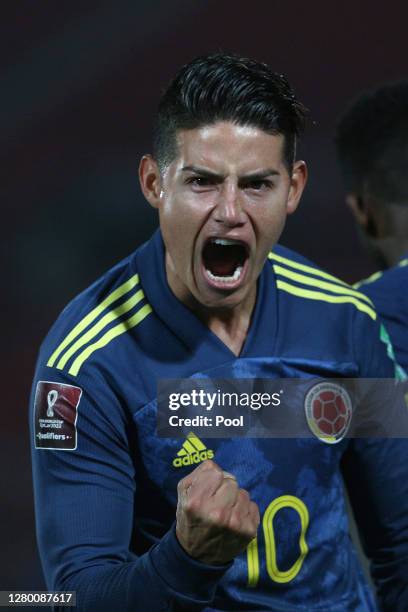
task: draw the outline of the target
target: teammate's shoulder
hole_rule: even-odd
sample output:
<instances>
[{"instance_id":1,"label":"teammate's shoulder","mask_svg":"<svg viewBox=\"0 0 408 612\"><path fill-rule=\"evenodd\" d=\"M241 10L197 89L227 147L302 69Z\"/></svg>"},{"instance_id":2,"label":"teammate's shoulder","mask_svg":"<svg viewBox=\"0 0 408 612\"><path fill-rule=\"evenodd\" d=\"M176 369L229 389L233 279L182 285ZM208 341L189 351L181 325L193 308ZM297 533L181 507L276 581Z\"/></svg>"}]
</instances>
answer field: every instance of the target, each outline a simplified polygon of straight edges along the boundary
<instances>
[{"instance_id":1,"label":"teammate's shoulder","mask_svg":"<svg viewBox=\"0 0 408 612\"><path fill-rule=\"evenodd\" d=\"M340 279L326 271L305 257L294 251L281 245L276 245L268 256L269 261L273 268L276 278L277 289L285 294L326 308L341 305L345 308L352 306L358 311L369 316L374 320L377 316L370 298Z\"/></svg>"},{"instance_id":2,"label":"teammate's shoulder","mask_svg":"<svg viewBox=\"0 0 408 612\"><path fill-rule=\"evenodd\" d=\"M70 360L82 350L96 340L100 339L103 332L112 328L112 324L117 323L126 313L130 313L144 298L136 265L135 252L114 266L67 304L51 328L41 346L40 357L44 365L62 370Z\"/></svg>"},{"instance_id":3,"label":"teammate's shoulder","mask_svg":"<svg viewBox=\"0 0 408 612\"><path fill-rule=\"evenodd\" d=\"M378 291L382 291L387 288L394 288L401 293L404 291L408 277L408 257L407 257L400 260L397 265L384 271L378 271L366 278L354 284L353 287L367 294Z\"/></svg>"}]
</instances>

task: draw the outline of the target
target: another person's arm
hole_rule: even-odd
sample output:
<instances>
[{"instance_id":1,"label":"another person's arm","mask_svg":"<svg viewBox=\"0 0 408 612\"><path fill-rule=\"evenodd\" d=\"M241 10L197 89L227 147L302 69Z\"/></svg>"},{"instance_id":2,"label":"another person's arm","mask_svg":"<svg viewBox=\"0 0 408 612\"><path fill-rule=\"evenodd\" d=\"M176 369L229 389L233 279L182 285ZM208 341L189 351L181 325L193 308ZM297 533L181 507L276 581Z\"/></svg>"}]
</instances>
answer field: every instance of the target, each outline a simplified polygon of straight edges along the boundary
<instances>
[{"instance_id":1,"label":"another person's arm","mask_svg":"<svg viewBox=\"0 0 408 612\"><path fill-rule=\"evenodd\" d=\"M380 609L385 611L404 612L408 609L408 438L373 438L352 439L343 461L343 473L365 552L371 561L371 573L376 586ZM367 317L358 329L356 350L362 367L361 376L368 378L393 378L397 371L392 349L378 324L371 325ZM398 419L407 409L401 396L392 406L384 405L382 409L389 411L393 419ZM401 418L400 436L407 436L406 418ZM372 399L381 402L381 397Z\"/></svg>"},{"instance_id":2,"label":"another person's arm","mask_svg":"<svg viewBox=\"0 0 408 612\"><path fill-rule=\"evenodd\" d=\"M408 439L357 439L352 442L344 460L343 471L346 484L366 555L371 561L371 572L376 588L381 611L406 612L408 608Z\"/></svg>"}]
</instances>

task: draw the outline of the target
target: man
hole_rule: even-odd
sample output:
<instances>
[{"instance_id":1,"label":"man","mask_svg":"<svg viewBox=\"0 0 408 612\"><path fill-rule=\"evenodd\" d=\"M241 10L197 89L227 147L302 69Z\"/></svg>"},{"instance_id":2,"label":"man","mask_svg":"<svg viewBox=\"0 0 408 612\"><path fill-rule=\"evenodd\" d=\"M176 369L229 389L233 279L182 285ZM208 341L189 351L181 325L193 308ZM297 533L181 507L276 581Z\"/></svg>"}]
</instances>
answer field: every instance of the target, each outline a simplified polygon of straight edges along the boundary
<instances>
[{"instance_id":1,"label":"man","mask_svg":"<svg viewBox=\"0 0 408 612\"><path fill-rule=\"evenodd\" d=\"M348 455L350 484L360 501L380 595L391 610L408 604L406 539L408 486L406 451L397 440L348 440L342 435L335 440L316 435L303 439L199 439L192 431L184 442L156 436L158 379L201 377L217 379L332 376L392 377L394 365L381 342L376 314L368 299L290 251L276 245L288 215L295 211L307 178L306 164L296 160L296 141L304 122L305 109L295 98L285 78L257 61L221 54L199 58L181 69L161 99L156 126L154 155L141 158L140 183L147 201L159 211L160 230L145 244L77 298L62 313L42 346L31 398L34 483L39 546L49 589L76 590L80 610L374 610L374 604L350 543L339 466ZM58 417L47 419L47 408ZM396 474L389 477L391 460Z\"/></svg>"},{"instance_id":2,"label":"man","mask_svg":"<svg viewBox=\"0 0 408 612\"><path fill-rule=\"evenodd\" d=\"M371 252L385 272L378 272L355 286L373 301L389 332L398 363L408 372L408 182L407 174L408 160L408 80L383 86L371 92L361 95L347 110L339 121L336 139L338 155L344 177L347 192L346 201Z\"/></svg>"}]
</instances>

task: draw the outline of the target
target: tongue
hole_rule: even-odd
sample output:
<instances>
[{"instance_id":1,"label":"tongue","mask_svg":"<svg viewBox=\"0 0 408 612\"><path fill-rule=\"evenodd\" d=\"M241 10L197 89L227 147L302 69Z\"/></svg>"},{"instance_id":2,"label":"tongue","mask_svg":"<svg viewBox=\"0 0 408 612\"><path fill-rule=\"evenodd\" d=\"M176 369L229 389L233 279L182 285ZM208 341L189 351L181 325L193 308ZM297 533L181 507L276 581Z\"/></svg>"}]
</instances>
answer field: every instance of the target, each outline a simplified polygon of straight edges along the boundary
<instances>
[{"instance_id":1,"label":"tongue","mask_svg":"<svg viewBox=\"0 0 408 612\"><path fill-rule=\"evenodd\" d=\"M214 243L210 243L205 247L203 255L205 267L215 276L223 277L232 276L242 259L242 246L227 245L229 246L218 245Z\"/></svg>"},{"instance_id":2,"label":"tongue","mask_svg":"<svg viewBox=\"0 0 408 612\"><path fill-rule=\"evenodd\" d=\"M232 264L228 262L224 262L218 261L220 262L215 262L211 263L209 267L207 267L214 276L223 277L229 277L233 275L235 271L237 266Z\"/></svg>"}]
</instances>

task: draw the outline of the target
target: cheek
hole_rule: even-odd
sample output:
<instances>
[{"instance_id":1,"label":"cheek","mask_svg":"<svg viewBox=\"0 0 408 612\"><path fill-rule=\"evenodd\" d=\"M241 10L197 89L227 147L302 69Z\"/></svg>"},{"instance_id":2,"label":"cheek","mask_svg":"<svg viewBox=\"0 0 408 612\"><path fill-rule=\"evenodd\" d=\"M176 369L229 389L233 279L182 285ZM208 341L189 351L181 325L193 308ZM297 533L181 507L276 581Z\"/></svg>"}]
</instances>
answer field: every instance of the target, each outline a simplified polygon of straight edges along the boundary
<instances>
[{"instance_id":1,"label":"cheek","mask_svg":"<svg viewBox=\"0 0 408 612\"><path fill-rule=\"evenodd\" d=\"M166 202L159 212L160 220L160 226L166 247L179 273L191 258L191 253L195 236L195 215L193 210L182 201L171 200Z\"/></svg>"},{"instance_id":2,"label":"cheek","mask_svg":"<svg viewBox=\"0 0 408 612\"><path fill-rule=\"evenodd\" d=\"M176 214L170 213L163 210L160 216L160 222L163 233L171 234L178 233L185 231L185 227L186 221L185 216L180 212Z\"/></svg>"},{"instance_id":3,"label":"cheek","mask_svg":"<svg viewBox=\"0 0 408 612\"><path fill-rule=\"evenodd\" d=\"M212 210L212 204L208 198L194 196L190 194L186 194L186 196L173 199L168 199L163 205L160 211L160 220L162 229L166 228L170 229L174 232L181 234L184 240L194 240L203 223Z\"/></svg>"},{"instance_id":4,"label":"cheek","mask_svg":"<svg viewBox=\"0 0 408 612\"><path fill-rule=\"evenodd\" d=\"M269 232L275 228L279 228L286 219L286 205L280 200L269 200L249 208L249 213L254 223L257 227L259 232L262 234Z\"/></svg>"},{"instance_id":5,"label":"cheek","mask_svg":"<svg viewBox=\"0 0 408 612\"><path fill-rule=\"evenodd\" d=\"M280 201L278 202L267 202L265 206L257 208L256 214L252 214L252 223L257 240L261 252L260 255L262 256L269 251L279 238L285 225L286 217L286 205Z\"/></svg>"},{"instance_id":6,"label":"cheek","mask_svg":"<svg viewBox=\"0 0 408 612\"><path fill-rule=\"evenodd\" d=\"M267 242L274 244L279 238L284 228L286 219L286 212L282 212L281 214L277 214L273 215L273 217L269 219L269 222L265 222L265 228L267 228L266 235L265 237Z\"/></svg>"}]
</instances>

